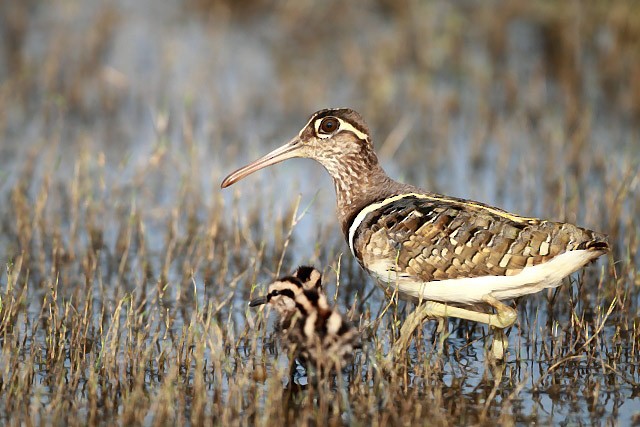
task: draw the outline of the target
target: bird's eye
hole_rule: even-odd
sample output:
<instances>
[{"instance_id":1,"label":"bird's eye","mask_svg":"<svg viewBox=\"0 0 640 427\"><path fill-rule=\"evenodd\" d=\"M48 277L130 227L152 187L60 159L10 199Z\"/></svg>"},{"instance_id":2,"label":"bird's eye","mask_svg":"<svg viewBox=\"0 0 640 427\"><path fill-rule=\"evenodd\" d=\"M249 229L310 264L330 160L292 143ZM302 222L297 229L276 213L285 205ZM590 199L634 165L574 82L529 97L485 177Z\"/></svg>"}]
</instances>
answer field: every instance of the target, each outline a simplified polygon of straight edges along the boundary
<instances>
[{"instance_id":1,"label":"bird's eye","mask_svg":"<svg viewBox=\"0 0 640 427\"><path fill-rule=\"evenodd\" d=\"M336 118L332 117L328 117L323 119L320 125L319 130L323 133L328 134L332 133L338 128L339 124L338 120Z\"/></svg>"}]
</instances>

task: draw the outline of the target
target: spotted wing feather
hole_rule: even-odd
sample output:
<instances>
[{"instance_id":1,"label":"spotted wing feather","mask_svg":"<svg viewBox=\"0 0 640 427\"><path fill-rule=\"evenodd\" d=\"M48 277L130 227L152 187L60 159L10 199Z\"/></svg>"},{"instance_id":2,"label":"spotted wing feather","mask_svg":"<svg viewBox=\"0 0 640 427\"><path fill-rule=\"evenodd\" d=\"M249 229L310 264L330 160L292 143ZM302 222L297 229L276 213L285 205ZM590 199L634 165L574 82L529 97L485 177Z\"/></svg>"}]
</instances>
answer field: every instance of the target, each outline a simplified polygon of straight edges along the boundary
<instances>
[{"instance_id":1,"label":"spotted wing feather","mask_svg":"<svg viewBox=\"0 0 640 427\"><path fill-rule=\"evenodd\" d=\"M603 235L572 225L516 216L496 208L458 199L444 200L408 196L383 206L367 214L358 228L354 242L354 249L365 266L375 264L378 259L393 259L398 273L424 281L495 275L501 276L517 274L526 267L541 264L564 252L579 249L608 250L608 245Z\"/></svg>"}]
</instances>

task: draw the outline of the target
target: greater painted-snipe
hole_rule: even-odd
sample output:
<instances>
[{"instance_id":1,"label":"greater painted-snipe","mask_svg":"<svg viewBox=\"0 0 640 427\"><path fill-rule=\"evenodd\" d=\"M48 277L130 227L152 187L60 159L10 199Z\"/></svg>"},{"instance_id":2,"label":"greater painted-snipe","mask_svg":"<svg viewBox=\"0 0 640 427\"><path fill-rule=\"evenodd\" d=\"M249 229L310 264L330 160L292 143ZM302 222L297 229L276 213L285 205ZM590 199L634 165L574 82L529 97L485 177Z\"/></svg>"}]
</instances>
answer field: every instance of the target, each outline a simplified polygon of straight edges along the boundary
<instances>
[{"instance_id":1,"label":"greater painted-snipe","mask_svg":"<svg viewBox=\"0 0 640 427\"><path fill-rule=\"evenodd\" d=\"M285 276L270 285L268 293L264 296L253 299L250 303L250 306L257 306L265 304L270 304L275 308L279 315L279 322L278 329L288 329L290 322L296 311L295 297L299 294L306 290L322 293L322 275L319 270L312 266L299 266L291 276ZM272 297L281 295L282 293L290 298L277 298L271 302Z\"/></svg>"},{"instance_id":2,"label":"greater painted-snipe","mask_svg":"<svg viewBox=\"0 0 640 427\"><path fill-rule=\"evenodd\" d=\"M307 361L324 371L343 368L352 357L354 348L359 346L359 332L337 310L330 307L321 287L321 274L316 268L305 266L298 269L293 276L283 277L269 285L266 296L255 298L248 304L253 307L266 304L275 308L279 316L278 331L284 342L292 353L303 362Z\"/></svg>"},{"instance_id":3,"label":"greater painted-snipe","mask_svg":"<svg viewBox=\"0 0 640 427\"><path fill-rule=\"evenodd\" d=\"M288 143L229 175L220 185L224 188L264 167L295 157L311 158L319 162L333 178L337 201L337 214L350 250L362 267L385 287L397 290L400 296L422 302L418 309L405 320L399 342L394 345L394 353L399 354L405 347L413 330L426 318L454 317L485 323L493 327L497 338L493 344L493 355L501 360L508 342L502 330L514 324L517 317L516 310L500 302L560 285L562 279L608 251L609 245L605 235L569 224L524 217L481 203L437 194L392 180L380 166L372 144L368 127L357 112L343 108L322 110L314 113L301 131ZM495 308L495 314L474 311L479 303Z\"/></svg>"}]
</instances>

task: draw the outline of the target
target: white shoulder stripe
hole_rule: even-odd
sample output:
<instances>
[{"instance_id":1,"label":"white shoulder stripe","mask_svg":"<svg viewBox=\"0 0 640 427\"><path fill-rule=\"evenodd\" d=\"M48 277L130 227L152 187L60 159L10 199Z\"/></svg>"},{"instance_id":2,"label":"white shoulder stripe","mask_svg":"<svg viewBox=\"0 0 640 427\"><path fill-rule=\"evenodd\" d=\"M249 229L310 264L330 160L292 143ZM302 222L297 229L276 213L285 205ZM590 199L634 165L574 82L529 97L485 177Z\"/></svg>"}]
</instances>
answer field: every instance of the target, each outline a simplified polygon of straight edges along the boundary
<instances>
[{"instance_id":1,"label":"white shoulder stripe","mask_svg":"<svg viewBox=\"0 0 640 427\"><path fill-rule=\"evenodd\" d=\"M407 193L391 197L367 206L358 213L349 229L348 243L352 253L355 257L354 241L355 233L362 222L368 214L386 205L408 197L413 197L421 199L430 200L436 202L445 202L480 209L515 222L521 222L538 221L536 218L524 217L507 212L497 208L480 204L476 202L468 201L452 200L448 198L416 193Z\"/></svg>"},{"instance_id":2,"label":"white shoulder stripe","mask_svg":"<svg viewBox=\"0 0 640 427\"><path fill-rule=\"evenodd\" d=\"M412 193L408 193L388 198L376 203L371 204L362 209L357 215L351 225L349 229L348 243L351 251L354 257L356 257L354 246L354 241L355 233L358 228L364 219L365 219L366 215L388 204L409 196L416 196L417 194Z\"/></svg>"}]
</instances>

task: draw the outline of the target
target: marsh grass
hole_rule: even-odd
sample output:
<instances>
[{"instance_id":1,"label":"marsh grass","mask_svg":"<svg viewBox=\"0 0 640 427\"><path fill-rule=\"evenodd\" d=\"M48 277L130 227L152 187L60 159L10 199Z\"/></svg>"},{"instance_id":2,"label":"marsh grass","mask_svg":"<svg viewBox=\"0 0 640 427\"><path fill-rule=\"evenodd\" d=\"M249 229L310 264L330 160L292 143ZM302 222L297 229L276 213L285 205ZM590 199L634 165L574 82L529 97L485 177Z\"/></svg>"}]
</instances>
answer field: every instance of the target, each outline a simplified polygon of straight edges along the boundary
<instances>
[{"instance_id":1,"label":"marsh grass","mask_svg":"<svg viewBox=\"0 0 640 427\"><path fill-rule=\"evenodd\" d=\"M639 315L640 147L638 143L640 15L633 1L609 5L514 1L500 7L412 2L373 2L368 9L340 5L342 14L304 2L275 6L267 2L187 1L179 10L158 8L164 26L140 13L97 2L71 2L57 12L47 5L3 4L4 79L0 87L0 258L4 266L0 279L0 421L11 425L60 424L230 425L247 424L517 424L521 423L622 424L638 421L640 321ZM473 323L451 320L439 334L435 322L426 322L404 357L389 367L386 356L411 305L385 297L351 258L335 223L329 180L310 168L283 164L223 193L217 187L223 175L293 134L318 104L350 103L352 96L374 130L383 161L398 177L440 191L482 200L524 213L575 222L610 234L612 254L569 278L561 288L518 300L519 321L509 332L510 352L506 365L494 365L485 357L490 331ZM314 380L297 366L291 383L290 359L276 341L268 312L252 310L246 304L273 279L305 262L323 268L329 298L362 329L365 345L348 368L338 375ZM134 30L141 21L162 45L154 43ZM258 45L240 35L248 29L265 38ZM334 53L343 59L342 67L325 66Z\"/></svg>"}]
</instances>

